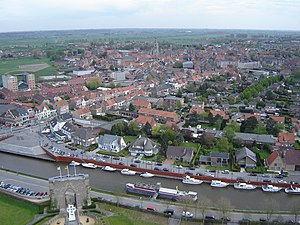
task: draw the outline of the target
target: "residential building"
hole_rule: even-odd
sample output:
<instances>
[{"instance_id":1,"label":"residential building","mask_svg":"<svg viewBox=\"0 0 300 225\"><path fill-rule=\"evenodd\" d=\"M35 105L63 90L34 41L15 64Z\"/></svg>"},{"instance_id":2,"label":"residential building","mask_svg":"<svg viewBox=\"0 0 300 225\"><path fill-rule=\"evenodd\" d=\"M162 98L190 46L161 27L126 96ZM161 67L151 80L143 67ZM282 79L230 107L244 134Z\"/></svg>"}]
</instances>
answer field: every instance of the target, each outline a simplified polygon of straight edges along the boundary
<instances>
[{"instance_id":1,"label":"residential building","mask_svg":"<svg viewBox=\"0 0 300 225\"><path fill-rule=\"evenodd\" d=\"M93 144L97 144L98 142L98 138L96 134L93 134L92 129L90 128L76 128L74 133L72 137L72 140L74 144L77 144L82 146L87 147Z\"/></svg>"},{"instance_id":2,"label":"residential building","mask_svg":"<svg viewBox=\"0 0 300 225\"><path fill-rule=\"evenodd\" d=\"M145 108L141 108L138 112L140 115L151 116L155 118L158 122L160 122L164 123L169 121L172 122L179 122L179 117L175 112L171 112L159 110Z\"/></svg>"},{"instance_id":3,"label":"residential building","mask_svg":"<svg viewBox=\"0 0 300 225\"><path fill-rule=\"evenodd\" d=\"M137 123L138 123L139 127L143 127L146 123L149 123L150 124L152 128L157 125L157 123L153 117L140 115L133 121Z\"/></svg>"},{"instance_id":4,"label":"residential building","mask_svg":"<svg viewBox=\"0 0 300 225\"><path fill-rule=\"evenodd\" d=\"M264 144L275 145L276 141L277 143L277 138L271 135L261 134L243 133L237 132L236 131L234 139L239 139L246 145L252 145L254 141L257 144Z\"/></svg>"},{"instance_id":5,"label":"residential building","mask_svg":"<svg viewBox=\"0 0 300 225\"><path fill-rule=\"evenodd\" d=\"M65 135L65 140L69 140L68 141L72 140L72 135L74 134L76 127L70 122L66 122L62 127L60 131Z\"/></svg>"},{"instance_id":6,"label":"residential building","mask_svg":"<svg viewBox=\"0 0 300 225\"><path fill-rule=\"evenodd\" d=\"M98 144L98 148L99 148L102 150L113 152L119 152L123 150L126 146L126 144L123 138L124 137L114 135L106 134L99 136Z\"/></svg>"},{"instance_id":7,"label":"residential building","mask_svg":"<svg viewBox=\"0 0 300 225\"><path fill-rule=\"evenodd\" d=\"M65 114L65 113L69 113L69 105L67 101L65 100L58 100L60 101L56 101L54 104L54 108L56 109L58 115Z\"/></svg>"},{"instance_id":8,"label":"residential building","mask_svg":"<svg viewBox=\"0 0 300 225\"><path fill-rule=\"evenodd\" d=\"M0 116L0 123L6 124L10 124L12 126L22 126L27 123L29 123L29 114L27 109L23 107L12 105L9 107L5 108Z\"/></svg>"},{"instance_id":9,"label":"residential building","mask_svg":"<svg viewBox=\"0 0 300 225\"><path fill-rule=\"evenodd\" d=\"M2 76L2 81L3 87L8 89L8 90L16 92L17 90L18 92L18 81L17 76L14 76L9 74L5 74L3 75Z\"/></svg>"},{"instance_id":10,"label":"residential building","mask_svg":"<svg viewBox=\"0 0 300 225\"><path fill-rule=\"evenodd\" d=\"M294 133L282 132L280 132L278 136L278 143L275 145L282 147L289 148L293 148L295 143L295 137Z\"/></svg>"},{"instance_id":11,"label":"residential building","mask_svg":"<svg viewBox=\"0 0 300 225\"><path fill-rule=\"evenodd\" d=\"M35 107L34 111L34 115L36 119L41 120L56 116L57 114L55 109L50 109L46 104L42 104L40 105L36 107Z\"/></svg>"},{"instance_id":12,"label":"residential building","mask_svg":"<svg viewBox=\"0 0 300 225\"><path fill-rule=\"evenodd\" d=\"M164 108L167 109L175 109L180 108L182 107L184 103L184 99L183 98L179 98L174 96L168 96L164 98Z\"/></svg>"},{"instance_id":13,"label":"residential building","mask_svg":"<svg viewBox=\"0 0 300 225\"><path fill-rule=\"evenodd\" d=\"M90 108L80 108L82 109L78 109L74 111L73 116L74 118L81 119L85 119L87 120L92 119L92 115L90 110L88 109Z\"/></svg>"},{"instance_id":14,"label":"residential building","mask_svg":"<svg viewBox=\"0 0 300 225\"><path fill-rule=\"evenodd\" d=\"M130 145L129 150L129 151L133 157L134 156L141 154L142 154L149 157L158 153L159 148L155 142L148 138L144 137L141 137L137 139Z\"/></svg>"},{"instance_id":15,"label":"residential building","mask_svg":"<svg viewBox=\"0 0 300 225\"><path fill-rule=\"evenodd\" d=\"M248 168L252 168L256 167L257 160L256 158L256 154L246 147L242 147L236 154L236 163L242 167Z\"/></svg>"},{"instance_id":16,"label":"residential building","mask_svg":"<svg viewBox=\"0 0 300 225\"><path fill-rule=\"evenodd\" d=\"M181 162L191 162L192 159L194 155L194 148L190 148L175 146L168 146L166 153L167 159L180 161Z\"/></svg>"},{"instance_id":17,"label":"residential building","mask_svg":"<svg viewBox=\"0 0 300 225\"><path fill-rule=\"evenodd\" d=\"M225 152L212 152L211 151L210 156L200 156L199 161L199 162L204 164L208 164L212 166L227 166L229 162L229 153Z\"/></svg>"},{"instance_id":18,"label":"residential building","mask_svg":"<svg viewBox=\"0 0 300 225\"><path fill-rule=\"evenodd\" d=\"M277 151L273 151L271 155L266 159L265 163L268 169L269 170L278 172L285 171L300 171L300 151L294 150L289 150L287 151L283 151L281 152Z\"/></svg>"},{"instance_id":19,"label":"residential building","mask_svg":"<svg viewBox=\"0 0 300 225\"><path fill-rule=\"evenodd\" d=\"M134 105L137 110L141 108L149 108L150 110L151 106L151 103L147 101L141 100L133 100L132 103Z\"/></svg>"}]
</instances>

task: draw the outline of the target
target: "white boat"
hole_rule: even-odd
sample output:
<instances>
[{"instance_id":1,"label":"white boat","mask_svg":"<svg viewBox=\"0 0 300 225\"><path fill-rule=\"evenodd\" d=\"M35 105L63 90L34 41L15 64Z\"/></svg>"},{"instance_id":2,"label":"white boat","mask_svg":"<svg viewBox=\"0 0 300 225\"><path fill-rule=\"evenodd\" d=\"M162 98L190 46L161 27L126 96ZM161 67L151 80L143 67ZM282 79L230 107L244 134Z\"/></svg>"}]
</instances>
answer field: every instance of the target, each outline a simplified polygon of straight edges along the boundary
<instances>
[{"instance_id":1,"label":"white boat","mask_svg":"<svg viewBox=\"0 0 300 225\"><path fill-rule=\"evenodd\" d=\"M185 176L182 181L184 184L200 184L204 182L201 180L196 179L189 176Z\"/></svg>"},{"instance_id":2,"label":"white boat","mask_svg":"<svg viewBox=\"0 0 300 225\"><path fill-rule=\"evenodd\" d=\"M218 187L223 188L221 187L226 187L230 184L229 183L223 182L219 180L212 180L210 186L214 187Z\"/></svg>"},{"instance_id":3,"label":"white boat","mask_svg":"<svg viewBox=\"0 0 300 225\"><path fill-rule=\"evenodd\" d=\"M72 162L68 164L71 166L79 166L81 164L79 162L73 161Z\"/></svg>"},{"instance_id":4,"label":"white boat","mask_svg":"<svg viewBox=\"0 0 300 225\"><path fill-rule=\"evenodd\" d=\"M146 178L150 178L154 176L154 174L148 172L144 172L140 174L140 176Z\"/></svg>"},{"instance_id":5,"label":"white boat","mask_svg":"<svg viewBox=\"0 0 300 225\"><path fill-rule=\"evenodd\" d=\"M299 187L295 187L291 186L292 187L285 188L285 192L289 194L300 194L300 188Z\"/></svg>"},{"instance_id":6,"label":"white boat","mask_svg":"<svg viewBox=\"0 0 300 225\"><path fill-rule=\"evenodd\" d=\"M111 166L106 166L102 168L102 170L112 172L116 171L116 168L110 167Z\"/></svg>"},{"instance_id":7,"label":"white boat","mask_svg":"<svg viewBox=\"0 0 300 225\"><path fill-rule=\"evenodd\" d=\"M126 169L122 169L121 172L121 174L126 175L135 175L136 173L137 172L132 170Z\"/></svg>"},{"instance_id":8,"label":"white boat","mask_svg":"<svg viewBox=\"0 0 300 225\"><path fill-rule=\"evenodd\" d=\"M278 192L283 188L275 186L267 184L268 185L263 185L262 188L263 191L266 192Z\"/></svg>"},{"instance_id":9,"label":"white boat","mask_svg":"<svg viewBox=\"0 0 300 225\"><path fill-rule=\"evenodd\" d=\"M96 165L92 163L82 163L81 165L84 167L89 168L93 168L93 169L97 168L97 165Z\"/></svg>"},{"instance_id":10,"label":"white boat","mask_svg":"<svg viewBox=\"0 0 300 225\"><path fill-rule=\"evenodd\" d=\"M243 183L234 183L234 187L235 189L248 190L252 190L256 188L257 186L249 184Z\"/></svg>"}]
</instances>

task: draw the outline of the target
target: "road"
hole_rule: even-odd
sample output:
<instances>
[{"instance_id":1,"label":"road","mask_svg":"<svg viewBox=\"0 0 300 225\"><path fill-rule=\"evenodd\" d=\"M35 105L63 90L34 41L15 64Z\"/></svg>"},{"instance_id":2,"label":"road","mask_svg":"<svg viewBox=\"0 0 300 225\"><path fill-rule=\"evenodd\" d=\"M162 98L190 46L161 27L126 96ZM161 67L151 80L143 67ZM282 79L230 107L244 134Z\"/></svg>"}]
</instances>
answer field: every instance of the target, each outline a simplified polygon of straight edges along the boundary
<instances>
[{"instance_id":1,"label":"road","mask_svg":"<svg viewBox=\"0 0 300 225\"><path fill-rule=\"evenodd\" d=\"M94 198L100 198L106 201L115 202L124 205L145 209L149 206L155 207L156 211L161 212L161 213L166 209L174 209L174 217L180 218L183 210L189 211L194 214L194 218L203 218L200 209L195 207L197 206L191 203L190 205L156 200L147 199L149 198L139 197L134 198L132 197L127 197L92 191L90 195ZM48 181L22 175L15 173L0 170L0 180L6 183L10 183L24 187L30 188L31 190L38 191L46 191L49 193L48 185ZM225 215L230 218L232 224L237 224L237 222L245 218L257 221L261 218L267 218L266 214L257 213L241 212L229 212ZM294 215L288 214L274 214L271 216L271 220L289 221L294 219ZM219 219L222 215L218 211L209 209L205 211L205 215L212 215Z\"/></svg>"}]
</instances>

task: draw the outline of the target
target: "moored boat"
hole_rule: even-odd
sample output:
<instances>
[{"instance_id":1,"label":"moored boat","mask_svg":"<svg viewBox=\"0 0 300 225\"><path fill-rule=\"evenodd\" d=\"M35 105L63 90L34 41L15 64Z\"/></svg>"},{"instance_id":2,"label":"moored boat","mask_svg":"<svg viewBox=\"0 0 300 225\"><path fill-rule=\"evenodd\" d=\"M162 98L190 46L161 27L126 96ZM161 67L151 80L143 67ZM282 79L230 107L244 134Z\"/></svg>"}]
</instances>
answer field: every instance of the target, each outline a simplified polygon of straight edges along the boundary
<instances>
[{"instance_id":1,"label":"moored boat","mask_svg":"<svg viewBox=\"0 0 300 225\"><path fill-rule=\"evenodd\" d=\"M116 168L110 167L111 166L106 166L102 168L102 170L110 172L112 172L116 171Z\"/></svg>"},{"instance_id":2,"label":"moored boat","mask_svg":"<svg viewBox=\"0 0 300 225\"><path fill-rule=\"evenodd\" d=\"M140 174L141 177L148 178L154 177L154 174L148 172L144 172Z\"/></svg>"},{"instance_id":3,"label":"moored boat","mask_svg":"<svg viewBox=\"0 0 300 225\"><path fill-rule=\"evenodd\" d=\"M136 171L131 170L127 169L122 169L121 172L121 174L126 175L131 175L131 176L136 174Z\"/></svg>"},{"instance_id":4,"label":"moored boat","mask_svg":"<svg viewBox=\"0 0 300 225\"><path fill-rule=\"evenodd\" d=\"M268 185L263 185L262 188L263 191L266 192L278 192L283 188L275 186L267 184Z\"/></svg>"},{"instance_id":5,"label":"moored boat","mask_svg":"<svg viewBox=\"0 0 300 225\"><path fill-rule=\"evenodd\" d=\"M218 187L223 188L221 187L226 187L230 184L219 180L212 180L210 185L213 187Z\"/></svg>"},{"instance_id":6,"label":"moored boat","mask_svg":"<svg viewBox=\"0 0 300 225\"><path fill-rule=\"evenodd\" d=\"M97 168L97 165L96 165L92 163L82 163L81 165L86 168L90 168L94 169Z\"/></svg>"},{"instance_id":7,"label":"moored boat","mask_svg":"<svg viewBox=\"0 0 300 225\"><path fill-rule=\"evenodd\" d=\"M285 192L288 194L300 194L300 188L299 187L295 187L291 186L287 188L285 188Z\"/></svg>"},{"instance_id":8,"label":"moored boat","mask_svg":"<svg viewBox=\"0 0 300 225\"><path fill-rule=\"evenodd\" d=\"M243 183L234 183L234 187L235 189L246 190L252 190L256 188L257 186L249 184Z\"/></svg>"},{"instance_id":9,"label":"moored boat","mask_svg":"<svg viewBox=\"0 0 300 225\"><path fill-rule=\"evenodd\" d=\"M73 161L68 164L71 166L79 166L81 164L79 162Z\"/></svg>"},{"instance_id":10,"label":"moored boat","mask_svg":"<svg viewBox=\"0 0 300 225\"><path fill-rule=\"evenodd\" d=\"M201 180L199 180L191 177L187 175L188 176L186 176L183 178L182 183L187 184L201 184L204 182Z\"/></svg>"}]
</instances>

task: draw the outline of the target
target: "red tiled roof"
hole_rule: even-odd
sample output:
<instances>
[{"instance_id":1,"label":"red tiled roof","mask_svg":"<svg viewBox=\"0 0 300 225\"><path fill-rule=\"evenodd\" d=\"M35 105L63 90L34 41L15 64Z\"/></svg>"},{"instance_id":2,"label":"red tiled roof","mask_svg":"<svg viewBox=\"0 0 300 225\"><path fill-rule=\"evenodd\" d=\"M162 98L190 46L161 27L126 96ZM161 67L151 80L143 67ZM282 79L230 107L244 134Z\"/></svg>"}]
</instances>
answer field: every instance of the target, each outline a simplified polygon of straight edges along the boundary
<instances>
[{"instance_id":1,"label":"red tiled roof","mask_svg":"<svg viewBox=\"0 0 300 225\"><path fill-rule=\"evenodd\" d=\"M131 103L133 103L133 105L140 107L145 107L145 108L149 107L149 103L151 106L151 103L146 101L140 100L135 100Z\"/></svg>"},{"instance_id":2,"label":"red tiled roof","mask_svg":"<svg viewBox=\"0 0 300 225\"><path fill-rule=\"evenodd\" d=\"M156 125L157 124L154 118L149 116L147 116L139 115L138 118L137 117L134 121L140 124L144 125L148 122L151 126L152 127Z\"/></svg>"},{"instance_id":3,"label":"red tiled roof","mask_svg":"<svg viewBox=\"0 0 300 225\"><path fill-rule=\"evenodd\" d=\"M143 114L155 115L164 117L175 118L179 116L174 112L171 112L159 110L144 108L140 108L138 112L142 114Z\"/></svg>"},{"instance_id":4,"label":"red tiled roof","mask_svg":"<svg viewBox=\"0 0 300 225\"><path fill-rule=\"evenodd\" d=\"M270 156L266 159L267 163L267 165L271 165L275 160L278 156L279 158L279 153L277 151L273 151Z\"/></svg>"},{"instance_id":5,"label":"red tiled roof","mask_svg":"<svg viewBox=\"0 0 300 225\"><path fill-rule=\"evenodd\" d=\"M284 117L275 116L271 116L270 118L277 122L282 123L284 123L285 119Z\"/></svg>"},{"instance_id":6,"label":"red tiled roof","mask_svg":"<svg viewBox=\"0 0 300 225\"><path fill-rule=\"evenodd\" d=\"M191 114L192 113L203 114L205 111L203 109L196 107L191 107L189 113Z\"/></svg>"},{"instance_id":7,"label":"red tiled roof","mask_svg":"<svg viewBox=\"0 0 300 225\"><path fill-rule=\"evenodd\" d=\"M294 133L280 132L279 134L278 141L281 142L286 142L293 143L295 142L295 138Z\"/></svg>"},{"instance_id":8,"label":"red tiled roof","mask_svg":"<svg viewBox=\"0 0 300 225\"><path fill-rule=\"evenodd\" d=\"M82 109L78 109L73 113L76 113L78 115L83 115L91 112L90 111L88 108L80 108Z\"/></svg>"}]
</instances>

